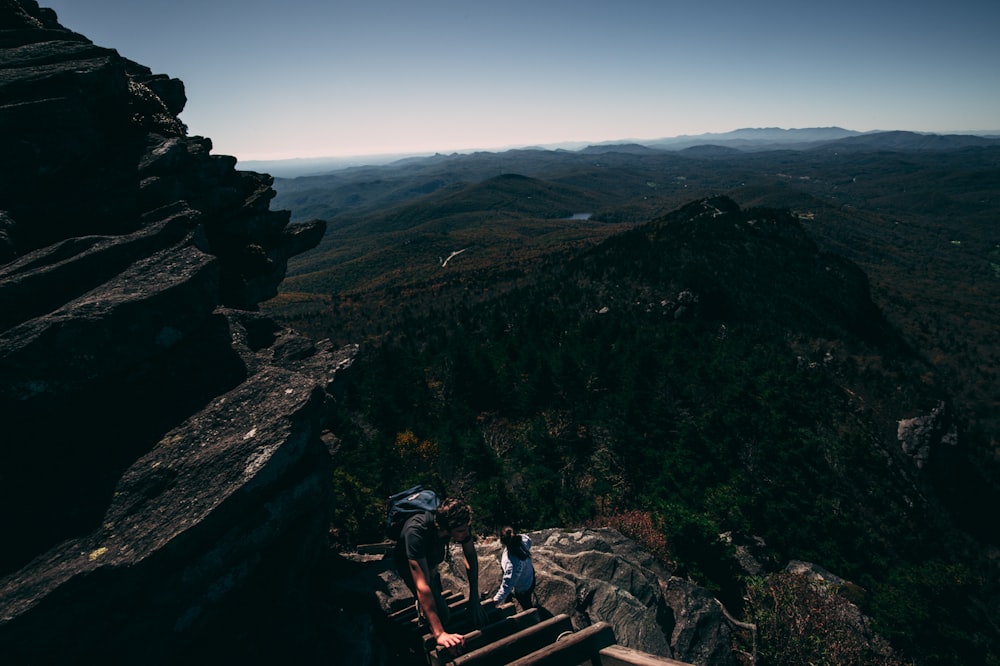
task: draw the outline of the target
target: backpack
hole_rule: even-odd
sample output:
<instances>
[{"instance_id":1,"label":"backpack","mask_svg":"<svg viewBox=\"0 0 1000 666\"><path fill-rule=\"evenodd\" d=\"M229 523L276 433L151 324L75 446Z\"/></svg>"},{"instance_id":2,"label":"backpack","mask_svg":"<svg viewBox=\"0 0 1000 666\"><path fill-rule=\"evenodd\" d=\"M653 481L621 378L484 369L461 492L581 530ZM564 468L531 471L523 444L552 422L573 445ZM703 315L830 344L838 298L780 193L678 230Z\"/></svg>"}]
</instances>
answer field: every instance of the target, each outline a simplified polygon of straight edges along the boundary
<instances>
[{"instance_id":1,"label":"backpack","mask_svg":"<svg viewBox=\"0 0 1000 666\"><path fill-rule=\"evenodd\" d=\"M390 496L387 503L386 534L391 540L398 540L404 523L409 518L418 513L436 511L440 503L440 499L435 492L429 489L424 489L421 484Z\"/></svg>"}]
</instances>

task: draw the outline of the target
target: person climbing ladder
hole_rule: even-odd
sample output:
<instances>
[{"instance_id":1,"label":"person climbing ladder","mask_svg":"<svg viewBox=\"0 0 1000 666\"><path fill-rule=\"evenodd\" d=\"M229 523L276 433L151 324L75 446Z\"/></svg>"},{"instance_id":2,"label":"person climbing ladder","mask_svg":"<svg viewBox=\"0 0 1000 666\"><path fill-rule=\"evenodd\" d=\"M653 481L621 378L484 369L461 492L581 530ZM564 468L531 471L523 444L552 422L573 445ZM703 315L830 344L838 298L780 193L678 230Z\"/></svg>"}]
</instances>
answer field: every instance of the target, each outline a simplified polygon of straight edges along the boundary
<instances>
[{"instance_id":1,"label":"person climbing ladder","mask_svg":"<svg viewBox=\"0 0 1000 666\"><path fill-rule=\"evenodd\" d=\"M513 596L522 610L534 607L532 596L535 586L535 580L534 569L530 553L532 541L527 535L516 533L511 526L505 526L500 533L500 542L503 547L501 559L502 577L499 588L492 598L495 603L501 603Z\"/></svg>"}]
</instances>

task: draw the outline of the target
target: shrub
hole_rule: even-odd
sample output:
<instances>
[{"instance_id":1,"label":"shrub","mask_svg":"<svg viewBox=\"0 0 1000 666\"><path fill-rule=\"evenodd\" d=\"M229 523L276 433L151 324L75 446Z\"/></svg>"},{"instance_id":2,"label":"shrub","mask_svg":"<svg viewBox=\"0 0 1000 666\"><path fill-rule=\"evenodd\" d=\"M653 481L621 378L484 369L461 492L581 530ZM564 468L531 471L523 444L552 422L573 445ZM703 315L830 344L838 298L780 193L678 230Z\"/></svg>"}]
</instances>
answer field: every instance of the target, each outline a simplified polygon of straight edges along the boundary
<instances>
[{"instance_id":1,"label":"shrub","mask_svg":"<svg viewBox=\"0 0 1000 666\"><path fill-rule=\"evenodd\" d=\"M758 666L800 666L804 664L829 665L900 666L906 663L896 656L886 642L872 631L868 621L850 601L841 596L837 587L817 582L800 575L789 573L777 573L766 577L750 579L747 588L747 609L752 621L758 626Z\"/></svg>"},{"instance_id":2,"label":"shrub","mask_svg":"<svg viewBox=\"0 0 1000 666\"><path fill-rule=\"evenodd\" d=\"M639 543L653 555L655 559L673 572L677 567L670 554L664 530L662 517L654 516L650 511L628 510L600 515L587 523L587 527L598 528L607 527L616 529L625 536Z\"/></svg>"}]
</instances>

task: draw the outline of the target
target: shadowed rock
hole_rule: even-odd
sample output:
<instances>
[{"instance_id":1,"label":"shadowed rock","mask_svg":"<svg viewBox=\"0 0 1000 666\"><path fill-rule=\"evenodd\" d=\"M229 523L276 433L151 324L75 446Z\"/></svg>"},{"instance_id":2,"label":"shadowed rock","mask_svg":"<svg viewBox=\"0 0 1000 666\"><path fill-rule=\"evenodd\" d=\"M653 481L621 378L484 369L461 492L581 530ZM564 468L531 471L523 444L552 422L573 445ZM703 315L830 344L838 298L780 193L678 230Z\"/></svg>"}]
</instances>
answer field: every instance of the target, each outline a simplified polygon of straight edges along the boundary
<instances>
[{"instance_id":1,"label":"shadowed rock","mask_svg":"<svg viewBox=\"0 0 1000 666\"><path fill-rule=\"evenodd\" d=\"M0 1L0 453L0 517L6 529L0 556L0 653L13 662L74 660L110 653L131 664L169 661L237 608L248 616L300 588L325 551L331 462L324 435L325 405L337 371L350 364L355 351L306 340L257 313L257 303L275 294L289 258L317 244L326 229L322 220L289 226L288 211L271 211L271 176L236 170L234 157L212 155L210 139L189 136L178 116L186 101L182 82L153 72L60 26L54 13L30 0Z\"/></svg>"}]
</instances>

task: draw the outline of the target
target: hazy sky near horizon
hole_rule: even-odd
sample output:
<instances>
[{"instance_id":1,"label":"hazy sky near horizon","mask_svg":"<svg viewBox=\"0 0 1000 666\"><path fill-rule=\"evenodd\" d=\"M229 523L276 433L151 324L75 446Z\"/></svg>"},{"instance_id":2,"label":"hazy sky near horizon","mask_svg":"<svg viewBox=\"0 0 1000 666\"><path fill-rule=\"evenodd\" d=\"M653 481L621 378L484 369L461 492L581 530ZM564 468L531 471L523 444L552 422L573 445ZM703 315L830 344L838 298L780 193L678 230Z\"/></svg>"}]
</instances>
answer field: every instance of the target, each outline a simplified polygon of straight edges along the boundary
<instances>
[{"instance_id":1,"label":"hazy sky near horizon","mask_svg":"<svg viewBox=\"0 0 1000 666\"><path fill-rule=\"evenodd\" d=\"M38 0L57 12L61 24L132 60L184 82L189 102L181 116L191 134L211 137L215 152L249 160L459 151L557 143L656 138L757 127L842 127L855 130L893 129L942 132L1000 130L1000 3L996 0L909 1L875 0L814 4L788 0L678 2L674 0L509 0L505 2L470 0Z\"/></svg>"}]
</instances>

